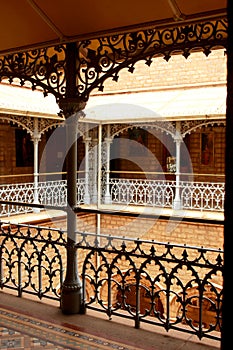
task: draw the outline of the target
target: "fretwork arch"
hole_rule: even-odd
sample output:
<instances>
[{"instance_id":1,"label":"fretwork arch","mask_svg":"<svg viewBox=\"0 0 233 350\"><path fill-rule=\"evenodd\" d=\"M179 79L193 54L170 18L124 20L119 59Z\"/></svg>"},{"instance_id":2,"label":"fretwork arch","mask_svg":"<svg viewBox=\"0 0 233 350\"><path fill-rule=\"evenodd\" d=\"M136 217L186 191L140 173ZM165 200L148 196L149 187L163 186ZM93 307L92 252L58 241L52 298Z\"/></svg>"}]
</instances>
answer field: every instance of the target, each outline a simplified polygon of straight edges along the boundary
<instances>
[{"instance_id":1,"label":"fretwork arch","mask_svg":"<svg viewBox=\"0 0 233 350\"><path fill-rule=\"evenodd\" d=\"M112 139L116 136L120 135L121 134L125 131L129 129L131 129L135 127L138 128L143 128L148 129L150 128L158 130L162 132L164 132L170 135L174 138L176 134L175 122L167 122L153 121L155 122L142 123L122 124L115 124L111 125L110 129L111 131L110 136Z\"/></svg>"},{"instance_id":2,"label":"fretwork arch","mask_svg":"<svg viewBox=\"0 0 233 350\"><path fill-rule=\"evenodd\" d=\"M197 130L198 129L202 128L203 126L205 127L217 125L221 125L225 126L226 125L226 121L221 119L222 120L209 119L207 120L201 120L183 121L181 124L181 134L183 139L187 134L189 134Z\"/></svg>"},{"instance_id":3,"label":"fretwork arch","mask_svg":"<svg viewBox=\"0 0 233 350\"><path fill-rule=\"evenodd\" d=\"M169 135L174 139L178 136L177 135L176 122L162 121L164 122L157 121L153 122L145 123L121 124L113 124L110 128L111 132L110 136L112 139L116 136L120 135L126 130L130 129L134 127L139 128L143 128L147 129L151 128L160 131ZM226 124L225 120L207 119L209 120L199 120L181 121L180 124L181 126L180 131L180 135L182 139L188 134L197 130L204 126L204 127L216 125L221 125L225 126Z\"/></svg>"},{"instance_id":4,"label":"fretwork arch","mask_svg":"<svg viewBox=\"0 0 233 350\"><path fill-rule=\"evenodd\" d=\"M9 115L6 115L0 116L0 120L10 122L25 130L29 133L31 137L33 137L35 128L34 125L35 118L36 118L38 122L37 125L38 129L38 133L41 135L50 129L55 128L58 126L60 126L63 121L61 118L61 121L52 119L24 116L18 116L7 114Z\"/></svg>"}]
</instances>

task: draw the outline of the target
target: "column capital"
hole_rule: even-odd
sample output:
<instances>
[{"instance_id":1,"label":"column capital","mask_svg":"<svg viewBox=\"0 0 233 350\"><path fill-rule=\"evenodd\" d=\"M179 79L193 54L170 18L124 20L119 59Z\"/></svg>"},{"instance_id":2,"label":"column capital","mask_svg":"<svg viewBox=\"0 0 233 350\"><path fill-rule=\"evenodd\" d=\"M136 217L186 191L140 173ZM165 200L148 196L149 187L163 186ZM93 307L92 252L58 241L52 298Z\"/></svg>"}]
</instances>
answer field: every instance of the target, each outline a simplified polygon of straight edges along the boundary
<instances>
[{"instance_id":1,"label":"column capital","mask_svg":"<svg viewBox=\"0 0 233 350\"><path fill-rule=\"evenodd\" d=\"M65 117L66 118L70 117L71 115L78 114L78 118L83 118L85 115L83 111L86 105L86 102L78 99L76 98L64 98L60 100L58 104L61 109L61 110Z\"/></svg>"}]
</instances>

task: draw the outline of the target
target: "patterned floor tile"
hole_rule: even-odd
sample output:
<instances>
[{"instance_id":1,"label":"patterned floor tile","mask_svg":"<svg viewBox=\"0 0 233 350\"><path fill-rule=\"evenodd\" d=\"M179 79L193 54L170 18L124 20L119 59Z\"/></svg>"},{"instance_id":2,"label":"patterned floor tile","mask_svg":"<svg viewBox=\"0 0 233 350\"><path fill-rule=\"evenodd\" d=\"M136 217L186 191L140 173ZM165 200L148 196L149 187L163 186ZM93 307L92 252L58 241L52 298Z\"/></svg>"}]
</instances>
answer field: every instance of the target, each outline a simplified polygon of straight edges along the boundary
<instances>
[{"instance_id":1,"label":"patterned floor tile","mask_svg":"<svg viewBox=\"0 0 233 350\"><path fill-rule=\"evenodd\" d=\"M79 331L75 331L66 327L35 319L35 318L22 315L15 312L0 308L0 350L39 350L43 349L58 350L70 350L74 349L93 350L101 349L108 350L112 349L117 350L133 350L133 348L124 345L120 343L111 342L105 339L87 334Z\"/></svg>"}]
</instances>

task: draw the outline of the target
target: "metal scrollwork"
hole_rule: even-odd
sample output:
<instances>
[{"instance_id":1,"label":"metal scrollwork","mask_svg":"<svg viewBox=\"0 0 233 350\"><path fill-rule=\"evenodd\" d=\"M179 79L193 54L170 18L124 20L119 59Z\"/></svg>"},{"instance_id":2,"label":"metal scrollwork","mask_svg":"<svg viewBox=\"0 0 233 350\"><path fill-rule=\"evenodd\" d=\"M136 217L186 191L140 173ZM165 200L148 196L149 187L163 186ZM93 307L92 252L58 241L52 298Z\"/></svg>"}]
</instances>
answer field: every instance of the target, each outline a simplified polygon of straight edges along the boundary
<instances>
[{"instance_id":1,"label":"metal scrollwork","mask_svg":"<svg viewBox=\"0 0 233 350\"><path fill-rule=\"evenodd\" d=\"M32 91L39 87L43 89L44 94L47 95L49 92L55 95L57 99L65 93L65 46L58 46L46 48L38 49L31 51L16 53L0 57L0 79L2 80L7 79L11 84L15 79L19 79L21 87L22 86L29 82L31 85Z\"/></svg>"},{"instance_id":2,"label":"metal scrollwork","mask_svg":"<svg viewBox=\"0 0 233 350\"><path fill-rule=\"evenodd\" d=\"M104 312L111 318L114 315L134 319L136 328L139 328L141 321L163 327L167 330L174 328L195 334L200 338L207 337L218 340L220 334L212 334L212 331L221 331L223 250L178 245L151 241L143 241L106 235L99 235L80 233L80 239L76 249L86 251L82 269L83 291L86 296L84 301L85 307Z\"/></svg>"},{"instance_id":3,"label":"metal scrollwork","mask_svg":"<svg viewBox=\"0 0 233 350\"><path fill-rule=\"evenodd\" d=\"M214 47L227 47L227 18L217 19L209 20L205 22L160 29L154 28L128 33L103 37L95 39L81 41L76 44L76 55L75 59L76 73L76 85L73 97L80 101L87 101L92 90L97 88L100 92L104 90L104 82L107 78L111 78L116 82L119 77L119 73L121 69L126 68L129 72L133 73L136 63L140 60L145 60L145 64L150 66L154 57L162 56L167 62L172 54L181 54L187 58L193 50L202 50L207 56ZM43 89L45 95L50 93L54 94L58 102L64 99L67 91L67 45L59 45L54 47L40 48L32 51L15 53L0 57L0 80L7 79L11 84L17 79L22 86L30 82L32 90L39 88Z\"/></svg>"},{"instance_id":4,"label":"metal scrollwork","mask_svg":"<svg viewBox=\"0 0 233 350\"><path fill-rule=\"evenodd\" d=\"M79 63L76 74L79 82L78 87L78 94L83 96L83 98L87 98L93 88L97 88L102 92L104 88L104 82L107 78L111 78L116 82L119 77L119 71L124 68L128 68L129 72L133 73L135 63L140 60L145 60L146 65L150 66L152 62L152 58L156 56L162 56L168 61L172 54L177 53L181 54L187 58L194 49L202 50L207 56L214 47L226 47L227 33L227 21L224 17L224 19L208 21L200 23L161 29L154 28L131 33L110 36L97 39L83 41L78 44L78 51Z\"/></svg>"}]
</instances>

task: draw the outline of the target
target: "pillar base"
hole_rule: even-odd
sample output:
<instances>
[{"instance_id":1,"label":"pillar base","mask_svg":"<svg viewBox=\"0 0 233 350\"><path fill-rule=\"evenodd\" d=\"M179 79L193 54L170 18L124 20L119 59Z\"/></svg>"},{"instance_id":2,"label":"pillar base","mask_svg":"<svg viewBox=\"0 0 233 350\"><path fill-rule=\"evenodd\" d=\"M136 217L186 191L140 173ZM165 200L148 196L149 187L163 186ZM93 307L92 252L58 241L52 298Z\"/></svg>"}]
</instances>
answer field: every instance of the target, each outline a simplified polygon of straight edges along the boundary
<instances>
[{"instance_id":1,"label":"pillar base","mask_svg":"<svg viewBox=\"0 0 233 350\"><path fill-rule=\"evenodd\" d=\"M180 199L176 200L178 199L174 199L173 206L173 208L174 210L178 210L182 209L181 202L181 200Z\"/></svg>"},{"instance_id":2,"label":"pillar base","mask_svg":"<svg viewBox=\"0 0 233 350\"><path fill-rule=\"evenodd\" d=\"M83 313L82 296L82 287L79 285L68 285L64 284L62 287L61 292L61 309L64 314L70 314Z\"/></svg>"},{"instance_id":3,"label":"pillar base","mask_svg":"<svg viewBox=\"0 0 233 350\"><path fill-rule=\"evenodd\" d=\"M109 195L105 195L105 199L104 200L105 204L112 204L112 200L110 194Z\"/></svg>"}]
</instances>

